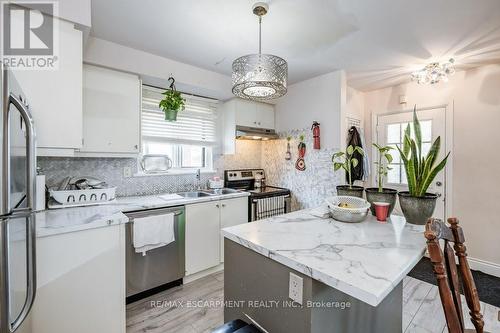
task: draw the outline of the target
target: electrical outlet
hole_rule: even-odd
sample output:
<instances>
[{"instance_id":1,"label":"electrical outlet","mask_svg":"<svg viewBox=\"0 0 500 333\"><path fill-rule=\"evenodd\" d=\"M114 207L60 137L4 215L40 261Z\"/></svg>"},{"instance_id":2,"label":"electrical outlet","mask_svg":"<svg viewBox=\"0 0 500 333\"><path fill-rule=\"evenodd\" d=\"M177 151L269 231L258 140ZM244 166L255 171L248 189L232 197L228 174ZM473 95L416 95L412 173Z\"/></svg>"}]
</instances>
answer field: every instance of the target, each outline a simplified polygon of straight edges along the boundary
<instances>
[{"instance_id":1,"label":"electrical outlet","mask_svg":"<svg viewBox=\"0 0 500 333\"><path fill-rule=\"evenodd\" d=\"M132 171L130 167L124 167L123 170L123 176L126 178L132 177Z\"/></svg>"},{"instance_id":2,"label":"electrical outlet","mask_svg":"<svg viewBox=\"0 0 500 333\"><path fill-rule=\"evenodd\" d=\"M290 271L289 286L289 298L298 303L302 306L303 300L303 278L291 272Z\"/></svg>"}]
</instances>

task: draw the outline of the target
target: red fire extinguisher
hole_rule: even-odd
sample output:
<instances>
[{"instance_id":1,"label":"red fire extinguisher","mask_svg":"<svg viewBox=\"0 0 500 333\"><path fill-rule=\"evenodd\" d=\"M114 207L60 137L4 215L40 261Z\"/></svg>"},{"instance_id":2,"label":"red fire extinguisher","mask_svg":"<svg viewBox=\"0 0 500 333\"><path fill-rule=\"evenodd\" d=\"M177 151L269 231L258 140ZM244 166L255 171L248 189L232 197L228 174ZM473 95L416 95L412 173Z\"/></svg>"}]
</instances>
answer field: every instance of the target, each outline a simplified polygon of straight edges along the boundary
<instances>
[{"instance_id":1,"label":"red fire extinguisher","mask_svg":"<svg viewBox=\"0 0 500 333\"><path fill-rule=\"evenodd\" d=\"M314 143L313 146L314 149L320 149L320 129L319 125L320 125L317 121L313 121L312 127Z\"/></svg>"}]
</instances>

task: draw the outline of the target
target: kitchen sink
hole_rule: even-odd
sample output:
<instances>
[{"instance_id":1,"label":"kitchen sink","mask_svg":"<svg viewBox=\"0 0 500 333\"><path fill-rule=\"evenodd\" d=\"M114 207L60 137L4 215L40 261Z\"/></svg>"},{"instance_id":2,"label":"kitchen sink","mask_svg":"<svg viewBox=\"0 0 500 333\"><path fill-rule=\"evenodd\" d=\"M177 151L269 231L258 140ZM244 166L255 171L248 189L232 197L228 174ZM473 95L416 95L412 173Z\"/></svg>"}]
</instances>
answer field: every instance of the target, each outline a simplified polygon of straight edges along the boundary
<instances>
[{"instance_id":1,"label":"kitchen sink","mask_svg":"<svg viewBox=\"0 0 500 333\"><path fill-rule=\"evenodd\" d=\"M226 188L222 188L224 189L218 189L206 190L203 192L209 193L212 195L221 195L237 193L239 192L238 190Z\"/></svg>"},{"instance_id":2,"label":"kitchen sink","mask_svg":"<svg viewBox=\"0 0 500 333\"><path fill-rule=\"evenodd\" d=\"M186 192L176 193L179 195L186 198L193 198L206 197L212 195L212 194L204 192L198 191L194 191L192 192Z\"/></svg>"}]
</instances>

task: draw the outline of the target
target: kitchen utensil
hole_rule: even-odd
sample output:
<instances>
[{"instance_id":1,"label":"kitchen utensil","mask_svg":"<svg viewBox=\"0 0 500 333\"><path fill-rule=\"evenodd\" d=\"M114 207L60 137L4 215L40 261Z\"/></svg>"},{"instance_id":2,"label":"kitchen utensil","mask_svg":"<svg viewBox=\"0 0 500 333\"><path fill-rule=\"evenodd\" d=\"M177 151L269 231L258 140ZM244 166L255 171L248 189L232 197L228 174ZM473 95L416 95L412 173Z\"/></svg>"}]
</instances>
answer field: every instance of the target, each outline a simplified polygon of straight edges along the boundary
<instances>
[{"instance_id":1,"label":"kitchen utensil","mask_svg":"<svg viewBox=\"0 0 500 333\"><path fill-rule=\"evenodd\" d=\"M60 184L58 188L58 190L63 191L67 189L69 185L70 181L71 178L69 177L65 177Z\"/></svg>"},{"instance_id":2,"label":"kitchen utensil","mask_svg":"<svg viewBox=\"0 0 500 333\"><path fill-rule=\"evenodd\" d=\"M354 197L348 196L334 196L325 200L329 208L331 214L334 219L340 221L344 222L353 223L360 222L366 219L370 207L370 203L365 200L361 198Z\"/></svg>"}]
</instances>

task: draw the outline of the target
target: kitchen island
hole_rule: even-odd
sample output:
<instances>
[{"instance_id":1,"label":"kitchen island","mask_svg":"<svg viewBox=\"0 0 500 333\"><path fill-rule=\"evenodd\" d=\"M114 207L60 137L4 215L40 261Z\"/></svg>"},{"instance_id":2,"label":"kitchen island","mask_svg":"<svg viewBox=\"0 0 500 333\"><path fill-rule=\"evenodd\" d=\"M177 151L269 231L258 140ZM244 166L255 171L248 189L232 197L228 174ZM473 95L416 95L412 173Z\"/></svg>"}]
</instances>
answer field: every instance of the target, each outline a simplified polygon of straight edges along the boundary
<instances>
[{"instance_id":1,"label":"kitchen island","mask_svg":"<svg viewBox=\"0 0 500 333\"><path fill-rule=\"evenodd\" d=\"M327 217L318 209L300 211L256 222L224 229L225 243L225 321L240 318L248 321L250 317L269 332L400 332L402 324L402 280L423 256L425 249L425 239L423 235L423 227L406 224L403 217L393 215L387 223L380 223L370 215L365 222L351 224L336 221ZM290 272L302 278L302 304L290 301L289 294Z\"/></svg>"}]
</instances>

